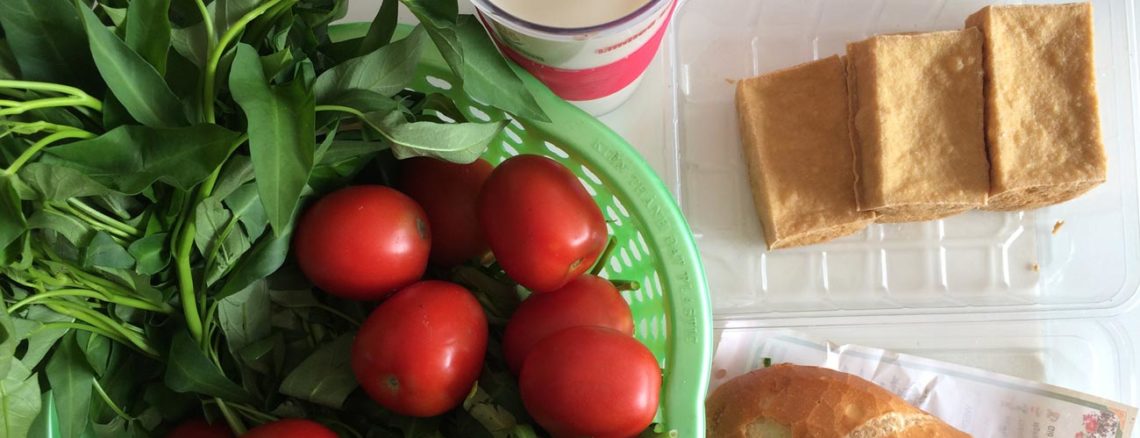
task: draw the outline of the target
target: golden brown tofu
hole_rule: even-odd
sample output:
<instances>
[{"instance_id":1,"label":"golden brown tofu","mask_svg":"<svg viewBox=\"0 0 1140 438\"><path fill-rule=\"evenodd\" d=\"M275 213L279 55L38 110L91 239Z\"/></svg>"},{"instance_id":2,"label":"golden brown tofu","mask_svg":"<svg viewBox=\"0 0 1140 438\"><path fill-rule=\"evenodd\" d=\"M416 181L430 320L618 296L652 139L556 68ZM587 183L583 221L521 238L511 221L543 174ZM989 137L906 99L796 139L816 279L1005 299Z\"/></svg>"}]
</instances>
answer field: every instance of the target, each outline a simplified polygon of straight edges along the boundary
<instances>
[{"instance_id":1,"label":"golden brown tofu","mask_svg":"<svg viewBox=\"0 0 1140 438\"><path fill-rule=\"evenodd\" d=\"M811 244L854 233L873 221L874 213L857 211L852 187L854 183L852 155L849 145L847 96L843 62L834 56L787 69L740 81L737 86L736 99L744 151L748 165L755 204L769 248L773 249Z\"/></svg>"},{"instance_id":2,"label":"golden brown tofu","mask_svg":"<svg viewBox=\"0 0 1140 438\"><path fill-rule=\"evenodd\" d=\"M986 136L991 167L991 197L987 208L997 210L1031 209L1072 199L1106 180L1107 162L1100 126L1094 74L1092 12L1089 3L1051 5L989 6L969 17L965 25L980 28L984 35L985 56Z\"/></svg>"},{"instance_id":3,"label":"golden brown tofu","mask_svg":"<svg viewBox=\"0 0 1140 438\"><path fill-rule=\"evenodd\" d=\"M860 210L878 212L878 222L905 222L935 219L985 205L990 185L983 130L982 35L975 29L960 31L878 36L847 45L847 66L851 119L851 145L855 158L857 202Z\"/></svg>"}]
</instances>

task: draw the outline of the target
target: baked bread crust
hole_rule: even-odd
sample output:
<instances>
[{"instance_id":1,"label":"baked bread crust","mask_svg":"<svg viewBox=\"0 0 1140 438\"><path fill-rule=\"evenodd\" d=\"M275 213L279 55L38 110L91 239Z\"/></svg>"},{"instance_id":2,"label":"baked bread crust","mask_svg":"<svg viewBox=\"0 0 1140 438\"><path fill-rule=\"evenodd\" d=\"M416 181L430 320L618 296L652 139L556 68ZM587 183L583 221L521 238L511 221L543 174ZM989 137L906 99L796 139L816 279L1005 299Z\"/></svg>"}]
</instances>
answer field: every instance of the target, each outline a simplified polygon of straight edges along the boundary
<instances>
[{"instance_id":1,"label":"baked bread crust","mask_svg":"<svg viewBox=\"0 0 1140 438\"><path fill-rule=\"evenodd\" d=\"M754 371L731 380L716 389L706 402L708 438L958 438L971 436L944 423L877 385L853 375L823 368L782 364Z\"/></svg>"}]
</instances>

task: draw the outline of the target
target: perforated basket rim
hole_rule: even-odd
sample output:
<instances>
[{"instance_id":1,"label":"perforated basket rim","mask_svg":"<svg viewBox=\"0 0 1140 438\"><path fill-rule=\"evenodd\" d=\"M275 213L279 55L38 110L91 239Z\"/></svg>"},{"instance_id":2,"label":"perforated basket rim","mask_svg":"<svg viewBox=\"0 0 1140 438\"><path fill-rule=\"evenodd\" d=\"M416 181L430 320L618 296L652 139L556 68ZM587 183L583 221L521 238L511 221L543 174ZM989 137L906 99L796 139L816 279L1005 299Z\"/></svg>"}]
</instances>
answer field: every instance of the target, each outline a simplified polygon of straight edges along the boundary
<instances>
[{"instance_id":1,"label":"perforated basket rim","mask_svg":"<svg viewBox=\"0 0 1140 438\"><path fill-rule=\"evenodd\" d=\"M665 428L682 437L704 436L705 430L705 401L712 353L712 319L708 286L694 237L673 197L656 173L632 146L601 122L558 97L531 75L511 64L551 120L547 122L519 119L529 132L536 132L565 148L592 169L603 175L611 192L625 200L624 205L643 226L641 231L657 261L656 269L661 279L666 312L668 347L662 392L661 415ZM335 41L360 36L367 32L369 22L339 24L330 28L330 37ZM427 45L419 64L447 71L447 64L433 45ZM397 32L398 39L411 31L411 25L401 25Z\"/></svg>"}]
</instances>

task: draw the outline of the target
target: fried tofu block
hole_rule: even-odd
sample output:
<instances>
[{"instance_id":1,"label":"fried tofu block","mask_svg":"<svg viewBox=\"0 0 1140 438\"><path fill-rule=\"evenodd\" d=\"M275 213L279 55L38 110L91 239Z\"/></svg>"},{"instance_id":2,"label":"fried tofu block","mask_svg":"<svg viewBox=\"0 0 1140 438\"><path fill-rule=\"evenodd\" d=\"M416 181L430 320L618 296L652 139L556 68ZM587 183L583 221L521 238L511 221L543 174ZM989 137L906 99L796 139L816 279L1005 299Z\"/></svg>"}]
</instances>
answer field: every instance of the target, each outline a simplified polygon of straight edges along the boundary
<instances>
[{"instance_id":1,"label":"fried tofu block","mask_svg":"<svg viewBox=\"0 0 1140 438\"><path fill-rule=\"evenodd\" d=\"M961 31L879 36L847 45L847 68L851 122L851 147L855 157L857 202L860 210L878 212L878 222L903 222L931 220L985 205L990 186L983 130L982 35L977 29Z\"/></svg>"},{"instance_id":2,"label":"fried tofu block","mask_svg":"<svg viewBox=\"0 0 1140 438\"><path fill-rule=\"evenodd\" d=\"M1094 74L1092 12L1089 3L1049 5L989 6L969 17L965 25L980 28L984 36L985 55L986 137L991 165L991 191L988 209L999 210L1031 209L1069 200L1104 182L1106 178L1107 162L1100 126Z\"/></svg>"},{"instance_id":3,"label":"fried tofu block","mask_svg":"<svg viewBox=\"0 0 1140 438\"><path fill-rule=\"evenodd\" d=\"M838 56L828 58L740 81L737 86L736 99L744 151L748 166L755 205L770 249L807 245L854 233L873 222L874 213L857 211L854 196L853 159L849 145L847 95L843 63Z\"/></svg>"}]
</instances>

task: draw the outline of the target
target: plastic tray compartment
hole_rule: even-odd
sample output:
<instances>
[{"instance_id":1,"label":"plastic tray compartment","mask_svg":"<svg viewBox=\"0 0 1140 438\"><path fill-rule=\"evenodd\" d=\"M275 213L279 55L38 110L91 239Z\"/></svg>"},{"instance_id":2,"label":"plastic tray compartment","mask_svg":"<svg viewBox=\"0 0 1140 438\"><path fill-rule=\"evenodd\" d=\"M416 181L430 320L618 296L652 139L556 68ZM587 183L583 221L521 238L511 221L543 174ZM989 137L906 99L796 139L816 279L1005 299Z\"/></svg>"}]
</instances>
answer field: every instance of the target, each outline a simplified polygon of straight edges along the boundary
<instances>
[{"instance_id":1,"label":"plastic tray compartment","mask_svg":"<svg viewBox=\"0 0 1140 438\"><path fill-rule=\"evenodd\" d=\"M674 87L667 176L695 233L709 277L715 314L720 318L909 314L1098 310L1116 312L1136 294L1140 270L1138 252L1136 118L1138 78L1133 7L1128 0L1094 0L1096 64L1102 128L1110 162L1108 182L1075 201L1039 210L1015 213L974 212L927 223L873 225L861 233L824 244L767 252L750 195L733 102L735 80L844 52L846 43L882 33L960 29L968 15L984 6L1003 2L907 0L773 0L751 1L686 0L678 12L668 55Z\"/></svg>"}]
</instances>

